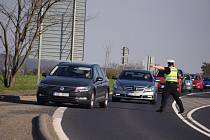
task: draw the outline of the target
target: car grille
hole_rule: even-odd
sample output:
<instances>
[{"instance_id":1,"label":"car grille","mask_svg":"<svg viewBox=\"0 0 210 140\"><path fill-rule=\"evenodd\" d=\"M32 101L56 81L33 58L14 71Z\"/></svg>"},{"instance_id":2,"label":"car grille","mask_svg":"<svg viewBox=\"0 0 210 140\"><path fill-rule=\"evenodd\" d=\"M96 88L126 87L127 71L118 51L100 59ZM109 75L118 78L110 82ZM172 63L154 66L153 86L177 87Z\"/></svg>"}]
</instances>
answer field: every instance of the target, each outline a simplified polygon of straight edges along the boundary
<instances>
[{"instance_id":1,"label":"car grille","mask_svg":"<svg viewBox=\"0 0 210 140\"><path fill-rule=\"evenodd\" d=\"M144 89L144 87L140 86L128 86L123 88L125 89L123 90L128 91L143 91Z\"/></svg>"},{"instance_id":2,"label":"car grille","mask_svg":"<svg viewBox=\"0 0 210 140\"><path fill-rule=\"evenodd\" d=\"M48 91L61 91L61 87L63 87L64 91L63 89L62 92L74 92L75 91L75 87L64 86L54 85L47 85L44 89Z\"/></svg>"}]
</instances>

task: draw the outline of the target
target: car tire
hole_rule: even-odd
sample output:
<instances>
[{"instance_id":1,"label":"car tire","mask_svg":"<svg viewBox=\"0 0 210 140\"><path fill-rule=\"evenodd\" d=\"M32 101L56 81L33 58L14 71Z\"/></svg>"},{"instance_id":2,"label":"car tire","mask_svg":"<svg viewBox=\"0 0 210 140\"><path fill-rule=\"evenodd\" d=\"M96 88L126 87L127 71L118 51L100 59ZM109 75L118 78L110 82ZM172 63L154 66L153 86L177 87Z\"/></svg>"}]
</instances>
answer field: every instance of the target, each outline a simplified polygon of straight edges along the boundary
<instances>
[{"instance_id":1,"label":"car tire","mask_svg":"<svg viewBox=\"0 0 210 140\"><path fill-rule=\"evenodd\" d=\"M105 91L105 100L103 102L99 102L100 109L101 108L106 108L108 105L109 94L108 91Z\"/></svg>"},{"instance_id":2,"label":"car tire","mask_svg":"<svg viewBox=\"0 0 210 140\"><path fill-rule=\"evenodd\" d=\"M112 102L120 102L120 98L112 97Z\"/></svg>"},{"instance_id":3,"label":"car tire","mask_svg":"<svg viewBox=\"0 0 210 140\"><path fill-rule=\"evenodd\" d=\"M94 108L95 100L95 95L96 94L92 93L90 99L90 100L86 107L89 109L93 109Z\"/></svg>"},{"instance_id":4,"label":"car tire","mask_svg":"<svg viewBox=\"0 0 210 140\"><path fill-rule=\"evenodd\" d=\"M45 103L45 101L41 99L39 99L41 98L37 96L37 104L40 105L44 105Z\"/></svg>"}]
</instances>

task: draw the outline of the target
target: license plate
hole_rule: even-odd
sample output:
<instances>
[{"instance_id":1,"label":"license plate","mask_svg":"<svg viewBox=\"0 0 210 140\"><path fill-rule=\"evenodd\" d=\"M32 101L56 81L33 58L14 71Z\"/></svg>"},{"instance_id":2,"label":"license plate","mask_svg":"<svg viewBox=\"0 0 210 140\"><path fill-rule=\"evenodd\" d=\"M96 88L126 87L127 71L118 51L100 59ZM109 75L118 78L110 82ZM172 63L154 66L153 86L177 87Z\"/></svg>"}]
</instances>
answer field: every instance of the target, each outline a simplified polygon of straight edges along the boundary
<instances>
[{"instance_id":1,"label":"license plate","mask_svg":"<svg viewBox=\"0 0 210 140\"><path fill-rule=\"evenodd\" d=\"M67 97L69 97L69 93L64 93L54 92L53 95L54 96Z\"/></svg>"},{"instance_id":2,"label":"license plate","mask_svg":"<svg viewBox=\"0 0 210 140\"><path fill-rule=\"evenodd\" d=\"M139 92L136 92L132 93L128 93L129 96L140 96L142 94Z\"/></svg>"}]
</instances>

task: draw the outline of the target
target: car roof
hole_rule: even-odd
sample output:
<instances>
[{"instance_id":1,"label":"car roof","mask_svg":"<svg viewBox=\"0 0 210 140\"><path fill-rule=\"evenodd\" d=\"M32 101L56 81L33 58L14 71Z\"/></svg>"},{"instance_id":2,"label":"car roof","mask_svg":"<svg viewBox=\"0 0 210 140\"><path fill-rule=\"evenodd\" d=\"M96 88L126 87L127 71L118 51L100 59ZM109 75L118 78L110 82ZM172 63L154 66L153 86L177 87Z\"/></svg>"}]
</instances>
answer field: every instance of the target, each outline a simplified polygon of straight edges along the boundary
<instances>
[{"instance_id":1,"label":"car roof","mask_svg":"<svg viewBox=\"0 0 210 140\"><path fill-rule=\"evenodd\" d=\"M57 65L60 66L70 66L68 65L75 66L80 66L87 67L100 66L97 64L91 64L81 63L67 62L61 62Z\"/></svg>"}]
</instances>

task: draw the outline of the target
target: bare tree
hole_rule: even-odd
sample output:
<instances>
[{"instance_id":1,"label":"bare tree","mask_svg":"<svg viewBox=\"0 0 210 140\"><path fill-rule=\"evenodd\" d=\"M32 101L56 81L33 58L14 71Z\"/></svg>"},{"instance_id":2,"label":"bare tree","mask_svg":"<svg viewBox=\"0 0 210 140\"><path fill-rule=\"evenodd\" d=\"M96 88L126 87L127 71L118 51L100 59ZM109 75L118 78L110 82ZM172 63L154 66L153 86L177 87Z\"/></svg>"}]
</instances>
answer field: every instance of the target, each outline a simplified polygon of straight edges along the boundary
<instances>
[{"instance_id":1,"label":"bare tree","mask_svg":"<svg viewBox=\"0 0 210 140\"><path fill-rule=\"evenodd\" d=\"M40 28L45 17L47 12L53 5L62 0L17 0L15 4L12 8L2 4L0 4L0 17L1 15L0 24L0 47L2 47L5 53L4 66L2 71L4 86L10 88L8 87L14 86L15 82L15 78L17 73L23 65L28 57L32 48L34 47L34 42L40 35L43 31Z\"/></svg>"}]
</instances>

